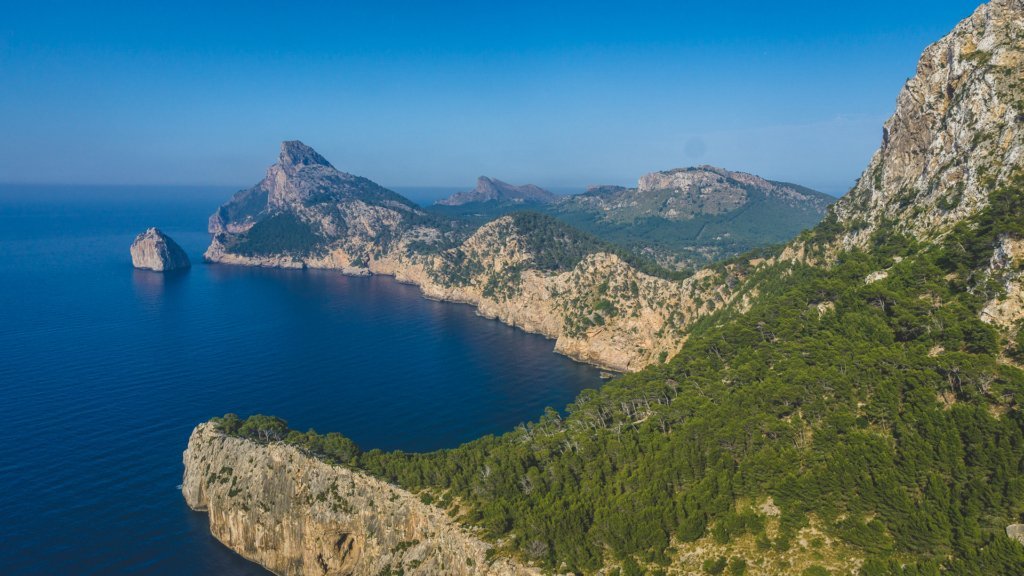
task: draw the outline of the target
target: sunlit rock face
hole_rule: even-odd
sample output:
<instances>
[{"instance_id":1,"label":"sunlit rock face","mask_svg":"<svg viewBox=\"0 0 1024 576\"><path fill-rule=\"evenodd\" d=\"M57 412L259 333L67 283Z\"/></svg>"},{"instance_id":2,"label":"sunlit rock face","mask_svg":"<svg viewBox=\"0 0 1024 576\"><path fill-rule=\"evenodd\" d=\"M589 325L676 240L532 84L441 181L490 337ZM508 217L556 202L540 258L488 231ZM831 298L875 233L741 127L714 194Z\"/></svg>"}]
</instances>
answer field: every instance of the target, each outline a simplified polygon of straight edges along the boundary
<instances>
[{"instance_id":1,"label":"sunlit rock face","mask_svg":"<svg viewBox=\"0 0 1024 576\"><path fill-rule=\"evenodd\" d=\"M136 268L162 272L189 268L191 264L187 255L181 247L171 238L156 228L150 228L135 238L130 248L133 265Z\"/></svg>"},{"instance_id":2,"label":"sunlit rock face","mask_svg":"<svg viewBox=\"0 0 1024 576\"><path fill-rule=\"evenodd\" d=\"M994 0L978 8L973 15L960 23L950 34L925 49L915 75L906 83L898 98L895 114L884 124L882 142L854 189L834 206L838 221L848 229L841 240L844 247L865 247L874 231L891 223L897 231L922 239L939 237L957 223L987 207L990 191L1006 183L1024 160L1024 101L1020 79L1024 76L1024 3L1020 0Z\"/></svg>"},{"instance_id":3,"label":"sunlit rock face","mask_svg":"<svg viewBox=\"0 0 1024 576\"><path fill-rule=\"evenodd\" d=\"M183 457L185 467L182 490L186 503L194 510L208 512L211 533L226 546L277 574L300 576L375 576L379 574L478 576L533 576L539 572L506 559L491 560L486 553L492 547L452 520L445 511L421 502L416 495L360 472L344 467L325 463L283 443L262 444L222 434L208 422L195 428Z\"/></svg>"}]
</instances>

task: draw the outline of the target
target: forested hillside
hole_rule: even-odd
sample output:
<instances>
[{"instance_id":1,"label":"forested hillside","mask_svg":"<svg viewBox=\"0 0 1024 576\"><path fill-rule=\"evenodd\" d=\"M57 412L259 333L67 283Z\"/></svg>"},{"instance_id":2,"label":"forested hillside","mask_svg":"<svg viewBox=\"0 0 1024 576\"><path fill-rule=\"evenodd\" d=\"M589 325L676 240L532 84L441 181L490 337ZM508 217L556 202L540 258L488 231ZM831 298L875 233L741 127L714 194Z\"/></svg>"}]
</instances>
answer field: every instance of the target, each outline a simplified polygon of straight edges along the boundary
<instances>
[{"instance_id":1,"label":"forested hillside","mask_svg":"<svg viewBox=\"0 0 1024 576\"><path fill-rule=\"evenodd\" d=\"M985 299L980 293L993 242L1004 233L1024 234L1024 187L1001 190L988 211L960 225L941 245L923 246L906 237L879 233L869 250L844 253L830 269L794 262L765 270L754 282L761 295L748 312L728 311L707 319L692 332L686 347L669 364L621 378L580 396L564 418L554 411L504 436L484 438L456 449L426 454L362 452L342 437L292 433L285 440L413 489L504 544L503 550L546 566L589 573L609 564L632 574L684 566L714 572L721 556L728 573L798 573L815 569L864 574L1008 574L1024 572L1024 547L1006 538L1004 528L1024 514L1024 420L1018 408L1024 400L1024 372L1001 357L1003 349L1014 355L1017 347L977 318ZM824 225L806 237L812 243L830 239ZM882 269L889 275L873 282L864 281Z\"/></svg>"},{"instance_id":2,"label":"forested hillside","mask_svg":"<svg viewBox=\"0 0 1024 576\"><path fill-rule=\"evenodd\" d=\"M1007 526L1024 521L1024 341L1024 112L1020 80L1024 75L1024 1L993 0L924 52L916 74L903 89L878 151L852 193L831 207L824 221L786 246L733 259L720 267L733 272L716 276L730 295L680 329L681 350L674 358L580 395L562 414L554 409L509 433L426 455L362 450L342 436L288 431L283 421L266 417L243 421L232 415L218 421L224 431L261 441L283 440L339 464L354 466L409 489L487 536L502 553L554 571L590 574L860 574L865 575L1024 574L1024 545L1006 536Z\"/></svg>"}]
</instances>

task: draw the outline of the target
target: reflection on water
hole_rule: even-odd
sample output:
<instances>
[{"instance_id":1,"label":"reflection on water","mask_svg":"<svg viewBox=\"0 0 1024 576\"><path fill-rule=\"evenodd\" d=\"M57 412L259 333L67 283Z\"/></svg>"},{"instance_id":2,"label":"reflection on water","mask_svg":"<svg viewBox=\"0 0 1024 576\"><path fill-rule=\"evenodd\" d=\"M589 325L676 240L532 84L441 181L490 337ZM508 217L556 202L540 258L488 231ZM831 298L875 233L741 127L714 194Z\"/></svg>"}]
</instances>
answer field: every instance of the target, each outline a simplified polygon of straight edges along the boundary
<instances>
[{"instance_id":1,"label":"reflection on water","mask_svg":"<svg viewBox=\"0 0 1024 576\"><path fill-rule=\"evenodd\" d=\"M137 295L141 298L151 301L157 300L164 296L165 290L173 289L185 282L191 269L177 270L162 272L133 268L131 272L133 285Z\"/></svg>"}]
</instances>

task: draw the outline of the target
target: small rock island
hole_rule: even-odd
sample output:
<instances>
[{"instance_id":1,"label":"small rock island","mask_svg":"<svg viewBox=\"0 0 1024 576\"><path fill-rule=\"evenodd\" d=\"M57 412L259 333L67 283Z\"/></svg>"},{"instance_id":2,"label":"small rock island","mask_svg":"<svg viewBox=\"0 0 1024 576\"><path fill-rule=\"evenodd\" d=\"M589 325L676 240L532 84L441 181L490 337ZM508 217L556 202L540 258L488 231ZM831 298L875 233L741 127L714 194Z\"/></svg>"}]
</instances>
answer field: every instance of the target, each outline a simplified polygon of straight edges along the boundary
<instances>
[{"instance_id":1,"label":"small rock island","mask_svg":"<svg viewBox=\"0 0 1024 576\"><path fill-rule=\"evenodd\" d=\"M190 260L185 252L175 241L155 227L153 227L137 235L130 248L133 266L136 268L162 272L185 269L191 266Z\"/></svg>"}]
</instances>

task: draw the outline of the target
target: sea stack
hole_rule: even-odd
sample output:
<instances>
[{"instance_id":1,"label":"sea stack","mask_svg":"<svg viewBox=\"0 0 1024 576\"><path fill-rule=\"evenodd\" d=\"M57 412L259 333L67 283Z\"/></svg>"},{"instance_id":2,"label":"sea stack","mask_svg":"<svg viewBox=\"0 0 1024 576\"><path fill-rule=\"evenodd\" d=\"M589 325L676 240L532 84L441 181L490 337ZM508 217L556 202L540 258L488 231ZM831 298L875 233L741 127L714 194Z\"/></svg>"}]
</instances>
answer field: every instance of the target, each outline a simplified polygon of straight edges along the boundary
<instances>
[{"instance_id":1,"label":"sea stack","mask_svg":"<svg viewBox=\"0 0 1024 576\"><path fill-rule=\"evenodd\" d=\"M137 268L163 272L189 268L191 264L186 252L172 239L157 228L153 227L137 235L130 248L133 266Z\"/></svg>"}]
</instances>

